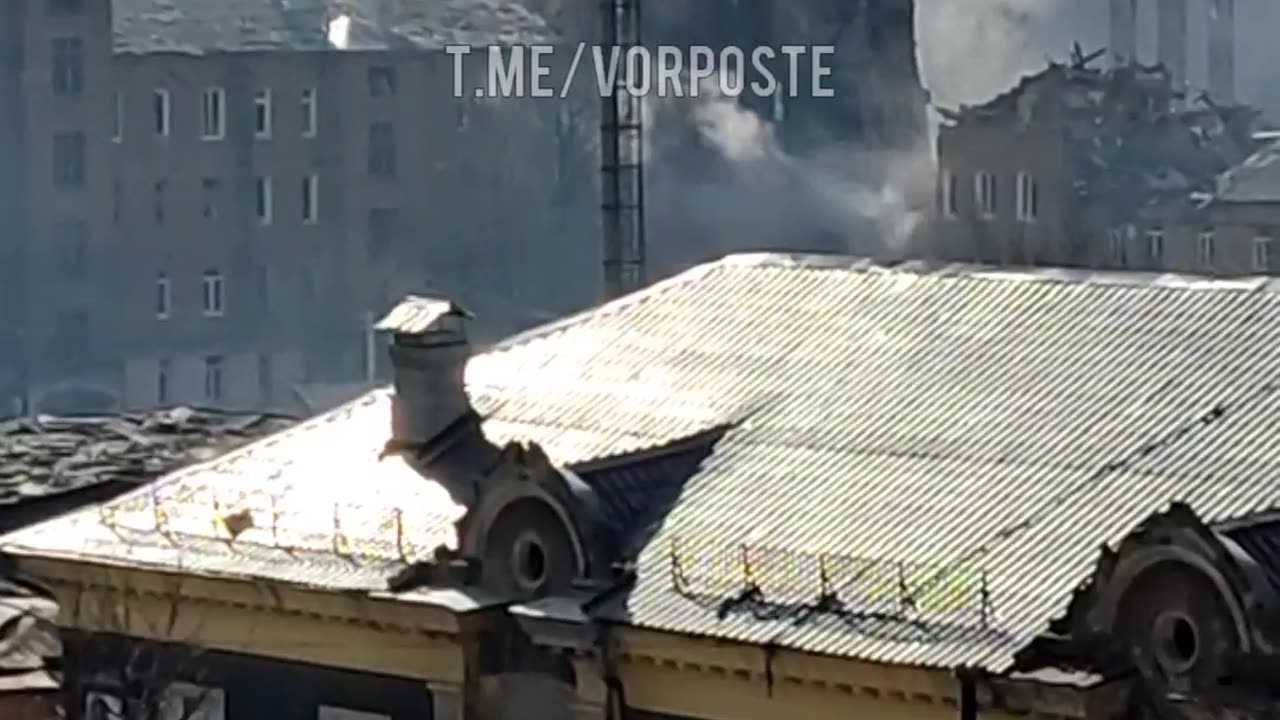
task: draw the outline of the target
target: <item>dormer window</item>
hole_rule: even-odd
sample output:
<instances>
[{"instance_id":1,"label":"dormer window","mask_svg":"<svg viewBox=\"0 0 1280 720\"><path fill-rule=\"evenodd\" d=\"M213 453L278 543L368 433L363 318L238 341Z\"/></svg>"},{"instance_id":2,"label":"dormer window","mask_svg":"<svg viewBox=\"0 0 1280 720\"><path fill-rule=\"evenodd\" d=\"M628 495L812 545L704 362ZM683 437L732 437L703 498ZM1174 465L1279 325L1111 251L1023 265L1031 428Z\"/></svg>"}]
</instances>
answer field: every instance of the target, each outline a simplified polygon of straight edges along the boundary
<instances>
[{"instance_id":1,"label":"dormer window","mask_svg":"<svg viewBox=\"0 0 1280 720\"><path fill-rule=\"evenodd\" d=\"M512 546L512 574L521 588L527 591L533 592L541 588L547 579L548 569L548 561L545 548L537 534L530 532L520 536Z\"/></svg>"}]
</instances>

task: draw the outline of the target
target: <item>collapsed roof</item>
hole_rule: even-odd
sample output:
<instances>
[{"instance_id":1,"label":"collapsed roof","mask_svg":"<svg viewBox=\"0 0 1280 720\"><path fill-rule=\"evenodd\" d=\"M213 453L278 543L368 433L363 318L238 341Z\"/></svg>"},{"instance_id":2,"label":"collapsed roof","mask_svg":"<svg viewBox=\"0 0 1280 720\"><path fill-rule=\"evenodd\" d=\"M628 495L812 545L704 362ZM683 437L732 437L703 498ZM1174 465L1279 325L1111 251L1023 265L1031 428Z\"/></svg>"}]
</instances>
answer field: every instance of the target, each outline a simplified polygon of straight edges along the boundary
<instances>
[{"instance_id":1,"label":"collapsed roof","mask_svg":"<svg viewBox=\"0 0 1280 720\"><path fill-rule=\"evenodd\" d=\"M1047 117L1063 118L1067 158L1071 161L1080 214L1089 228L1107 228L1134 221L1136 209L1155 206L1190 207L1191 196L1214 191L1218 176L1245 160L1260 147L1254 136L1261 116L1257 110L1243 105L1218 105L1205 93L1190 100L1176 91L1164 66L1129 65L1097 70L1079 60L1071 64L1052 63L1042 72L1023 78L1015 88L980 106L941 112L950 124L983 123L1028 124ZM1038 104L1051 102L1060 113L1045 113Z\"/></svg>"}]
</instances>

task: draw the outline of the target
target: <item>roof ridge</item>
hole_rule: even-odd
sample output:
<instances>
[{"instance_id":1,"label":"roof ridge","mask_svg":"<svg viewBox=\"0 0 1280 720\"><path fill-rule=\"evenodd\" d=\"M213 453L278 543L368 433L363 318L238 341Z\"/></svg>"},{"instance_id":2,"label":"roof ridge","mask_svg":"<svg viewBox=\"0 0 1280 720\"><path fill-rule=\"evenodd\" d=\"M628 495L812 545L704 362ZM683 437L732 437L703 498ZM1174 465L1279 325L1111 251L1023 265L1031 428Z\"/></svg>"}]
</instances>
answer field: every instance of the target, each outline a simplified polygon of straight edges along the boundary
<instances>
[{"instance_id":1,"label":"roof ridge","mask_svg":"<svg viewBox=\"0 0 1280 720\"><path fill-rule=\"evenodd\" d=\"M1077 268L1061 266L1003 266L994 264L915 259L896 261L880 260L870 256L785 252L733 253L706 265L749 268L758 267L876 273L896 273L997 281L1056 282L1066 284L1247 292L1280 292L1280 279L1264 275L1225 277L1179 272Z\"/></svg>"},{"instance_id":2,"label":"roof ridge","mask_svg":"<svg viewBox=\"0 0 1280 720\"><path fill-rule=\"evenodd\" d=\"M1095 286L1149 288L1195 291L1280 293L1280 279L1262 275L1219 277L1189 273L1042 266L1001 266L992 264L913 259L898 261L879 260L870 256L774 251L732 253L697 265L624 296L513 335L476 352L477 356L508 351L551 336L604 315L620 313L672 289L700 280L726 268L772 268L917 275L988 281L1049 282Z\"/></svg>"},{"instance_id":3,"label":"roof ridge","mask_svg":"<svg viewBox=\"0 0 1280 720\"><path fill-rule=\"evenodd\" d=\"M639 290L596 306L590 307L554 321L517 333L478 352L474 356L504 352L553 335L604 315L619 313L665 292L703 278L724 266L725 261L732 256L696 265L675 275L658 281Z\"/></svg>"}]
</instances>

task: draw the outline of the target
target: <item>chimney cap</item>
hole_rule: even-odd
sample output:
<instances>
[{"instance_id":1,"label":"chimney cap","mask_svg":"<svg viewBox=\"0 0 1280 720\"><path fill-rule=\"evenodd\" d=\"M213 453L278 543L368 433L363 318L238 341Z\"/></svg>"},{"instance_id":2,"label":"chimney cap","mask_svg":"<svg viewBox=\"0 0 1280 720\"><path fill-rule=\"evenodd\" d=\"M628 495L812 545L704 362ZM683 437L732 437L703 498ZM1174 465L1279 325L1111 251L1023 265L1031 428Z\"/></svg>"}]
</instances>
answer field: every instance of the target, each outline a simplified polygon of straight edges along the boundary
<instances>
[{"instance_id":1,"label":"chimney cap","mask_svg":"<svg viewBox=\"0 0 1280 720\"><path fill-rule=\"evenodd\" d=\"M411 335L429 332L437 329L441 320L451 317L458 318L470 318L474 317L469 311L451 300L436 297L416 296L407 296L380 321L375 326L376 331L387 331L403 335Z\"/></svg>"}]
</instances>

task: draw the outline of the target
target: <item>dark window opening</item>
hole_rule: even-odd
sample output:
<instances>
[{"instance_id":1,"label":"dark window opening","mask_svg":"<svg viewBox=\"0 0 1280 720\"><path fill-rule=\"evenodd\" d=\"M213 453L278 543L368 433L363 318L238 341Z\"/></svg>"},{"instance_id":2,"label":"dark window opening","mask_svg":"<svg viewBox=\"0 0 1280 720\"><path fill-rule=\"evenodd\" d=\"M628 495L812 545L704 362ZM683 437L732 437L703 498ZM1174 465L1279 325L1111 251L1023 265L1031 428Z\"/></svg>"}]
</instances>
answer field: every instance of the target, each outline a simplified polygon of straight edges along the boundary
<instances>
[{"instance_id":1,"label":"dark window opening","mask_svg":"<svg viewBox=\"0 0 1280 720\"><path fill-rule=\"evenodd\" d=\"M369 92L372 97L390 97L396 95L396 75L393 68L385 66L376 66L369 69L368 76Z\"/></svg>"},{"instance_id":2,"label":"dark window opening","mask_svg":"<svg viewBox=\"0 0 1280 720\"><path fill-rule=\"evenodd\" d=\"M204 392L206 400L217 401L222 399L224 390L223 384L224 378L224 357L217 355L206 356L205 365L205 373Z\"/></svg>"},{"instance_id":3,"label":"dark window opening","mask_svg":"<svg viewBox=\"0 0 1280 720\"><path fill-rule=\"evenodd\" d=\"M168 404L170 397L169 380L171 372L171 362L167 359L160 359L157 371L157 400L158 404L163 405Z\"/></svg>"},{"instance_id":4,"label":"dark window opening","mask_svg":"<svg viewBox=\"0 0 1280 720\"><path fill-rule=\"evenodd\" d=\"M153 219L156 224L163 224L166 219L166 200L168 184L165 180L155 181L153 188L153 199L154 203L153 212Z\"/></svg>"},{"instance_id":5,"label":"dark window opening","mask_svg":"<svg viewBox=\"0 0 1280 720\"><path fill-rule=\"evenodd\" d=\"M88 264L89 241L88 224L82 220L76 219L58 220L57 227L58 243L61 250L61 265L64 272L70 279L83 279L87 272Z\"/></svg>"},{"instance_id":6,"label":"dark window opening","mask_svg":"<svg viewBox=\"0 0 1280 720\"><path fill-rule=\"evenodd\" d=\"M59 132L54 134L53 160L54 186L60 190L72 190L83 189L86 185L86 135L82 132Z\"/></svg>"},{"instance_id":7,"label":"dark window opening","mask_svg":"<svg viewBox=\"0 0 1280 720\"><path fill-rule=\"evenodd\" d=\"M529 536L519 539L514 548L514 574L521 585L529 589L533 589L542 585L546 579L548 566L546 553L540 541L536 537Z\"/></svg>"},{"instance_id":8,"label":"dark window opening","mask_svg":"<svg viewBox=\"0 0 1280 720\"><path fill-rule=\"evenodd\" d=\"M1185 672L1194 666L1199 656L1199 633L1191 619L1181 614L1167 614L1158 618L1155 625L1155 648L1158 661L1170 672L1177 673Z\"/></svg>"},{"instance_id":9,"label":"dark window opening","mask_svg":"<svg viewBox=\"0 0 1280 720\"><path fill-rule=\"evenodd\" d=\"M67 37L52 39L52 59L51 66L53 90L55 94L65 96L80 96L84 89L83 41L79 38Z\"/></svg>"},{"instance_id":10,"label":"dark window opening","mask_svg":"<svg viewBox=\"0 0 1280 720\"><path fill-rule=\"evenodd\" d=\"M63 368L82 368L88 363L89 331L89 324L87 311L80 309L58 312L55 322L55 336L52 360Z\"/></svg>"},{"instance_id":11,"label":"dark window opening","mask_svg":"<svg viewBox=\"0 0 1280 720\"><path fill-rule=\"evenodd\" d=\"M220 188L220 183L217 179L211 178L206 178L202 180L202 214L204 218L210 220L217 219L218 215Z\"/></svg>"},{"instance_id":12,"label":"dark window opening","mask_svg":"<svg viewBox=\"0 0 1280 720\"><path fill-rule=\"evenodd\" d=\"M113 180L112 195L112 212L113 222L118 225L121 222L123 214L123 184L119 179Z\"/></svg>"},{"instance_id":13,"label":"dark window opening","mask_svg":"<svg viewBox=\"0 0 1280 720\"><path fill-rule=\"evenodd\" d=\"M80 14L83 10L83 0L49 0L49 11L51 15L58 16L71 16Z\"/></svg>"},{"instance_id":14,"label":"dark window opening","mask_svg":"<svg viewBox=\"0 0 1280 720\"><path fill-rule=\"evenodd\" d=\"M398 210L387 208L377 208L369 210L368 225L368 256L370 260L375 261L382 260L389 256L394 245L398 234L399 216Z\"/></svg>"},{"instance_id":15,"label":"dark window opening","mask_svg":"<svg viewBox=\"0 0 1280 720\"><path fill-rule=\"evenodd\" d=\"M391 178L397 176L398 166L395 129L392 124L383 122L371 124L369 131L368 164L368 172L371 176Z\"/></svg>"}]
</instances>

